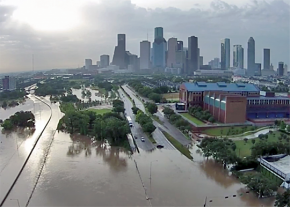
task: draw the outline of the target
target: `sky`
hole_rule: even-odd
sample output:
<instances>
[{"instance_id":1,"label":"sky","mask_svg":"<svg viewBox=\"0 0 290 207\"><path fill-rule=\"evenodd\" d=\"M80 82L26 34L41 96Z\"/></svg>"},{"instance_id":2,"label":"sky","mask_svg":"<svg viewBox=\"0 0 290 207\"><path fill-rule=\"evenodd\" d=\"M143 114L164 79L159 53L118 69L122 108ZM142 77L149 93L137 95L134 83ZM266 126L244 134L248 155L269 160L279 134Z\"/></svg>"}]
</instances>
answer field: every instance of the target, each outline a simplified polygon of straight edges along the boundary
<instances>
[{"instance_id":1,"label":"sky","mask_svg":"<svg viewBox=\"0 0 290 207\"><path fill-rule=\"evenodd\" d=\"M86 58L92 59L94 64L99 60L99 55L108 54L112 57L117 40L117 33L125 33L127 40L126 49L132 53L139 55L140 51L140 42L148 38L152 43L154 27L164 27L164 39L175 37L183 41L186 47L188 37L193 35L198 37L200 52L204 59L205 64L216 57L220 57L220 43L222 38L231 38L231 66L232 64L232 51L233 45L238 44L243 45L245 52L245 66L247 61L247 40L252 36L256 43L256 63L263 63L263 48L271 48L271 62L277 69L278 61L282 61L289 65L290 61L289 43L290 13L290 5L289 0L151 0L24 0L0 0L0 72L15 72L32 70L32 58L34 54L34 70L61 68L73 68L82 67Z\"/></svg>"}]
</instances>

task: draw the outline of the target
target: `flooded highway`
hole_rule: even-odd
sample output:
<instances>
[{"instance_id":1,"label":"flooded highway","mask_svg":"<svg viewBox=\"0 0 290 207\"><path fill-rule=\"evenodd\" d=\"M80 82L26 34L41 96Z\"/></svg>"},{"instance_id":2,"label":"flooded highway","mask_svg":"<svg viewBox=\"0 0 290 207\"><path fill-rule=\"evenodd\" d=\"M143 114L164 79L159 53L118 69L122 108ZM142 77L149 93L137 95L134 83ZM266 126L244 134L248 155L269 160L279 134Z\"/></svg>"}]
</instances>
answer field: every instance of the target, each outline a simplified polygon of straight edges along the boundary
<instances>
[{"instance_id":1,"label":"flooded highway","mask_svg":"<svg viewBox=\"0 0 290 207\"><path fill-rule=\"evenodd\" d=\"M219 165L213 161L202 158L195 145L191 149L193 160L192 162L176 150L156 149L152 151L145 151L141 149L139 153L131 155L122 149L108 146L100 143L92 144L90 138L55 131L58 121L62 116L57 104L51 104L52 116L50 121L18 181L3 206L17 206L17 199L21 206L147 206L203 206L207 196L207 206L273 206L273 199L259 199L251 193L247 194L240 182L231 176ZM1 140L9 140L9 144L1 145L1 160L7 160L6 155L9 151L5 146L16 151L15 140L1 136ZM9 175L1 173L1 197L5 190L2 184ZM18 150L21 157L25 157L25 148L21 145ZM49 108L46 112L42 111L42 119L49 114ZM12 166L16 166L16 162L11 159L8 163ZM9 172L17 171L18 167L11 167ZM36 131L42 128L37 126Z\"/></svg>"}]
</instances>

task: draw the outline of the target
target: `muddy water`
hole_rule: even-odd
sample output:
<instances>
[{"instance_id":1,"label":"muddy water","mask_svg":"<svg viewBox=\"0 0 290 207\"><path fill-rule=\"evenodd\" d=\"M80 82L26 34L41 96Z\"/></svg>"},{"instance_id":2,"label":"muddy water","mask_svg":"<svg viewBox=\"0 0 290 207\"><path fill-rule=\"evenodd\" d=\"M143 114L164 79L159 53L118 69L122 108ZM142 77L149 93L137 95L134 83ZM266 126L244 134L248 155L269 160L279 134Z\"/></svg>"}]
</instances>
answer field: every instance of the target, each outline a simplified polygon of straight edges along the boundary
<instances>
[{"instance_id":1,"label":"muddy water","mask_svg":"<svg viewBox=\"0 0 290 207\"><path fill-rule=\"evenodd\" d=\"M17 206L17 202L9 199L19 199L21 207L25 205L33 191L29 206L203 206L205 198L208 197L208 206L271 206L274 201L267 199L259 200L252 194L245 194L243 187L236 179L228 175L227 171L211 160L204 159L197 151L195 146L191 151L195 161L189 160L175 150L157 149L151 152L142 151L132 156L120 149L106 146L99 144L92 146L89 138L69 135L59 131L54 134L58 119L62 116L57 105L52 105L52 120L45 132L15 187L4 206ZM49 144L54 137L47 159L45 157ZM43 165L44 167L39 180L37 178ZM146 201L146 197L152 198ZM226 200L225 196L230 196ZM37 180L38 182L34 189Z\"/></svg>"},{"instance_id":2,"label":"muddy water","mask_svg":"<svg viewBox=\"0 0 290 207\"><path fill-rule=\"evenodd\" d=\"M4 132L0 126L0 187L0 199L1 201L17 175L29 153L37 137L41 132L48 120L50 115L49 107L33 97L30 96L30 99L27 99L25 103L13 108L3 109L0 110L0 119L5 119L12 115L16 112L21 110L26 111L31 111L34 113L36 121L36 126L34 130L23 130L19 129L15 131L9 132Z\"/></svg>"},{"instance_id":3,"label":"muddy water","mask_svg":"<svg viewBox=\"0 0 290 207\"><path fill-rule=\"evenodd\" d=\"M86 102L89 100L87 97L82 96L82 89L73 89L72 87L72 94L77 96L77 98ZM85 89L90 91L92 95L91 96L91 100L94 101L101 101L106 99L99 96L94 95L99 92L97 91L99 90L93 90L89 88L87 88Z\"/></svg>"}]
</instances>

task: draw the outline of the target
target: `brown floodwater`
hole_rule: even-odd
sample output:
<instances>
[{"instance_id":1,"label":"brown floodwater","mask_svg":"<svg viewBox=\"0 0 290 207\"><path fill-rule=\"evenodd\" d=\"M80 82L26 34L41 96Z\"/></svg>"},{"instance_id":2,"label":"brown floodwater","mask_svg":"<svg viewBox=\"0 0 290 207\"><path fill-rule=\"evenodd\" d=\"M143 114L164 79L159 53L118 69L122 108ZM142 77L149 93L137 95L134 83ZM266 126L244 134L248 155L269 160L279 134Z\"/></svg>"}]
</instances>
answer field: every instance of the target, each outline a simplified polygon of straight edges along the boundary
<instances>
[{"instance_id":1,"label":"brown floodwater","mask_svg":"<svg viewBox=\"0 0 290 207\"><path fill-rule=\"evenodd\" d=\"M100 143L92 144L90 138L77 135L72 136L62 132L55 131L59 119L62 115L57 105L52 104L52 119L40 140L32 156L4 205L5 206L17 206L17 198L21 206L25 206L29 200L29 206L203 206L206 196L208 201L207 206L273 206L273 199L259 199L252 193L247 194L243 185L218 164L202 157L194 145L191 151L195 161L189 160L176 150L157 149L151 152L142 151L132 155L120 148L112 147ZM47 150L53 138L50 150Z\"/></svg>"}]
</instances>

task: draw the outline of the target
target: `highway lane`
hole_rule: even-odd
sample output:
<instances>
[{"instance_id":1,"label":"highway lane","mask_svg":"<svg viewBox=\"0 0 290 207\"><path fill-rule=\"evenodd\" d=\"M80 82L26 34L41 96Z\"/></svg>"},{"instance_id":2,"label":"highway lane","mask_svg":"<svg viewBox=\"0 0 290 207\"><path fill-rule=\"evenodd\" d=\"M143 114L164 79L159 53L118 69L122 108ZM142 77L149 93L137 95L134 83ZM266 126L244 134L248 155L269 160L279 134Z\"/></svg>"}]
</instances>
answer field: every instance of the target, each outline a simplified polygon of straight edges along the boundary
<instances>
[{"instance_id":1,"label":"highway lane","mask_svg":"<svg viewBox=\"0 0 290 207\"><path fill-rule=\"evenodd\" d=\"M159 110L156 114L163 123L163 125L162 125L157 122L156 121L154 125L157 127L157 126L161 129L167 132L172 135L175 139L183 145L186 146L192 144L191 140L189 140L174 126L170 123L166 117L164 117L164 113L163 115ZM160 104L160 106L166 106L172 108L176 105L174 104ZM131 87L126 85L126 86L132 93L136 93ZM147 98L141 97L147 102L153 102Z\"/></svg>"},{"instance_id":2,"label":"highway lane","mask_svg":"<svg viewBox=\"0 0 290 207\"><path fill-rule=\"evenodd\" d=\"M155 149L155 147L148 138L146 134L143 131L141 127L135 120L135 116L133 113L132 109L133 105L131 101L129 99L123 92L120 88L119 91L119 93L121 97L121 99L124 103L125 112L126 116L130 116L132 120L133 124L133 127L131 127L131 132L134 137L135 137L136 135L137 139L134 138L139 149L141 149L147 151L151 151ZM146 142L142 142L141 140L141 137L144 137L145 141Z\"/></svg>"},{"instance_id":3,"label":"highway lane","mask_svg":"<svg viewBox=\"0 0 290 207\"><path fill-rule=\"evenodd\" d=\"M152 133L153 137L157 144L163 145L164 147L164 149L174 150L175 148L167 139L161 131L157 122L153 120L153 123L156 128L156 130ZM145 113L147 113L146 112L145 108L143 104L136 96L131 89L126 86L123 86L124 90L128 93L135 102L136 106Z\"/></svg>"}]
</instances>

